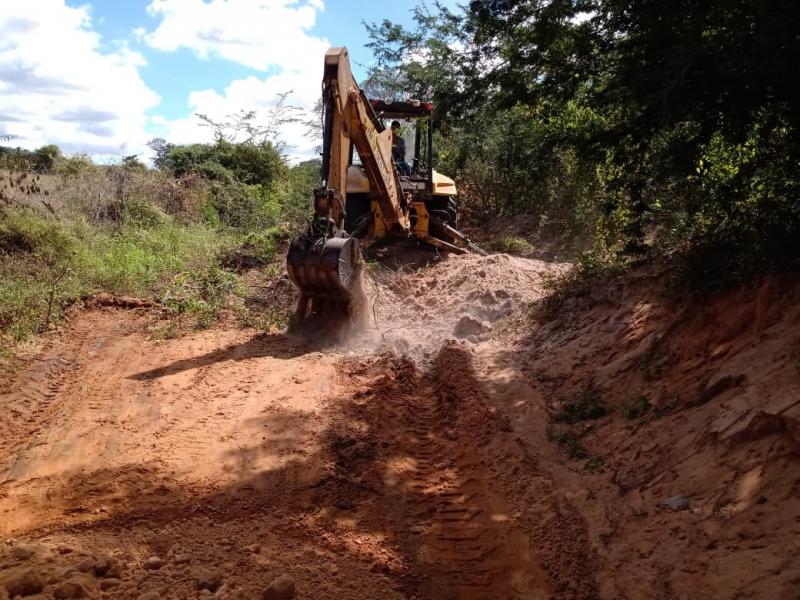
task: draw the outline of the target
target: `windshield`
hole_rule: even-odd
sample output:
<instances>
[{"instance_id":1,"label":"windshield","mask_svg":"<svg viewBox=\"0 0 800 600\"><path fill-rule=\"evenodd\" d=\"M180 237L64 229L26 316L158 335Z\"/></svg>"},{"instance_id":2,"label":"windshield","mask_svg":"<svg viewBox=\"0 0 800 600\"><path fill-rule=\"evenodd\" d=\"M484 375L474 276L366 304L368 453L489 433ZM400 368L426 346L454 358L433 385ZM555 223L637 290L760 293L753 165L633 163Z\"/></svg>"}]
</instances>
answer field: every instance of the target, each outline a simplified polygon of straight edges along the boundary
<instances>
[{"instance_id":1,"label":"windshield","mask_svg":"<svg viewBox=\"0 0 800 600\"><path fill-rule=\"evenodd\" d=\"M390 129L393 121L398 121L400 125L400 137L405 141L405 152L404 159L411 169L413 178L427 178L428 162L428 139L427 135L428 117L411 119L395 118L381 118L382 123L386 129ZM358 166L364 166L355 147L352 154L352 164Z\"/></svg>"},{"instance_id":2,"label":"windshield","mask_svg":"<svg viewBox=\"0 0 800 600\"><path fill-rule=\"evenodd\" d=\"M393 120L384 120L384 126L390 128L392 122L397 120L400 124L400 136L405 142L405 161L412 165L415 157L415 145L417 125L416 120L392 119Z\"/></svg>"}]
</instances>

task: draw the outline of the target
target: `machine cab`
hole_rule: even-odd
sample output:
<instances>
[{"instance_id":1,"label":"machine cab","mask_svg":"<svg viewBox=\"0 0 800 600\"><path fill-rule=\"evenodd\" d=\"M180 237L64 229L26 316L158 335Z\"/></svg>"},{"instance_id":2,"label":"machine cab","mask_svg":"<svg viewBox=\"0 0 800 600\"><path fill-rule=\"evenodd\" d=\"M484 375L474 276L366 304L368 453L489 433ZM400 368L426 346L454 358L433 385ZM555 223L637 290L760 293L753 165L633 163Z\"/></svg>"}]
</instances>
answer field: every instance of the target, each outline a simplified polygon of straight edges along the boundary
<instances>
[{"instance_id":1,"label":"machine cab","mask_svg":"<svg viewBox=\"0 0 800 600\"><path fill-rule=\"evenodd\" d=\"M372 120L379 132L388 129L393 121L401 123L400 135L405 141L405 161L410 168L410 173L404 174L398 170L401 188L404 193L410 193L414 201L425 202L427 209L447 224L456 228L457 222L456 186L453 180L433 170L433 138L431 124L433 108L432 103L415 100L397 101L372 99L367 102L373 111ZM365 211L369 211L369 182L356 151L351 144L347 178L346 229L351 230Z\"/></svg>"}]
</instances>

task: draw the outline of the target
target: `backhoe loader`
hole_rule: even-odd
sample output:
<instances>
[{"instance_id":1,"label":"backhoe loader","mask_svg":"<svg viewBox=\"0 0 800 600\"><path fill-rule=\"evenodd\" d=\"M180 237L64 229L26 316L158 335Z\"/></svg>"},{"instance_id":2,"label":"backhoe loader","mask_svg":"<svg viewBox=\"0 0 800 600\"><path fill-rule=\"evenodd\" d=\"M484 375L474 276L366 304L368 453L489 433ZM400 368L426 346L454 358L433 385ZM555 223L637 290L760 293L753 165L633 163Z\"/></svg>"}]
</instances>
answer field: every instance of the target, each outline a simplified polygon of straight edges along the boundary
<instances>
[{"instance_id":1,"label":"backhoe loader","mask_svg":"<svg viewBox=\"0 0 800 600\"><path fill-rule=\"evenodd\" d=\"M326 52L322 85L323 131L321 186L314 191L314 213L307 231L291 242L287 258L287 273L301 294L291 326L317 325L327 320L356 320L363 304L361 245L381 240L415 239L450 252L484 252L457 230L456 188L453 181L433 170L432 104L421 101L369 100L353 78L346 48L332 48ZM392 133L386 124L395 120L405 125L405 136L414 143L406 144L406 161L401 172L393 161Z\"/></svg>"}]
</instances>

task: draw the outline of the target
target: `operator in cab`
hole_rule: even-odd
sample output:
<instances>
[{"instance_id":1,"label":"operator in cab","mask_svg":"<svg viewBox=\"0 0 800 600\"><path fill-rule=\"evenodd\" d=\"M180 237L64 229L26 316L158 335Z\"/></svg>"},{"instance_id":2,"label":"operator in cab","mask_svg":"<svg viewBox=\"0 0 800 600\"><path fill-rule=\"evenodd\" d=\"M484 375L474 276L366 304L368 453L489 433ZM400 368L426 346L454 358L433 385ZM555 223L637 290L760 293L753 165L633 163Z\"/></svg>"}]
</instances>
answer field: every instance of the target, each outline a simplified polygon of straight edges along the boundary
<instances>
[{"instance_id":1,"label":"operator in cab","mask_svg":"<svg viewBox=\"0 0 800 600\"><path fill-rule=\"evenodd\" d=\"M392 157L393 161L397 166L400 175L409 176L411 175L411 166L405 161L406 149L405 140L401 137L400 132L401 126L399 121L395 120L391 123L392 141Z\"/></svg>"}]
</instances>

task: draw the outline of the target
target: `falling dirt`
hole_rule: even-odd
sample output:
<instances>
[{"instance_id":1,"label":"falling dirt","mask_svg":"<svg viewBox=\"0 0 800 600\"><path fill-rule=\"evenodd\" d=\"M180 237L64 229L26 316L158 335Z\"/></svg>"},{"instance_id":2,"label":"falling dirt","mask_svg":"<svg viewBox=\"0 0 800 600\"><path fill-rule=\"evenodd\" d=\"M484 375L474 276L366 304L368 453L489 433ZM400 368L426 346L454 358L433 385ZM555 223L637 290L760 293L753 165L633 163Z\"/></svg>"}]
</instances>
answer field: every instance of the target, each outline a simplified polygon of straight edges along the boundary
<instances>
[{"instance_id":1,"label":"falling dirt","mask_svg":"<svg viewBox=\"0 0 800 600\"><path fill-rule=\"evenodd\" d=\"M737 298L721 297L700 310L671 308L645 277L576 301L556 321L539 323L528 308L567 265L497 255L452 257L427 268L392 273L373 266L367 283L370 329L337 344L222 325L177 339L157 340L147 333L154 311L145 304L101 302L81 310L32 357L10 365L0 384L0 598L274 598L279 586L295 587L294 598L368 599L797 597L798 561L797 379L796 286L784 282ZM566 426L554 418L571 393L589 387L601 391L606 412L600 420ZM634 392L648 397L647 411L630 421L615 411ZM574 440L572 459L561 442Z\"/></svg>"}]
</instances>

